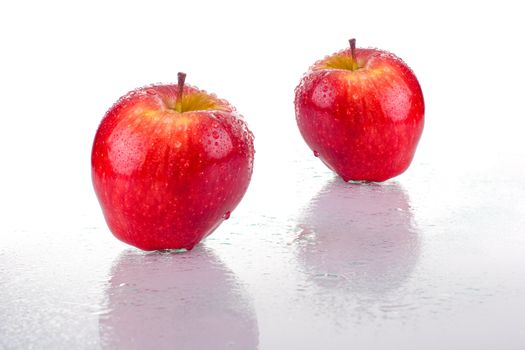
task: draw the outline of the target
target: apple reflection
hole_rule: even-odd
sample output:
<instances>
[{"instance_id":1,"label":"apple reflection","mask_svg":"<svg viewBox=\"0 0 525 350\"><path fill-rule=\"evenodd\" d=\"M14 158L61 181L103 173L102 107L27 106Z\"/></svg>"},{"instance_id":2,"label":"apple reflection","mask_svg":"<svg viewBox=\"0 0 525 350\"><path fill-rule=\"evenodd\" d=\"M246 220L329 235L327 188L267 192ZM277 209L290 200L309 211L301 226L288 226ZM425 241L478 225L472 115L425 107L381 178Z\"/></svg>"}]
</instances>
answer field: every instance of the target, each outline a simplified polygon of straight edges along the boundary
<instances>
[{"instance_id":1,"label":"apple reflection","mask_svg":"<svg viewBox=\"0 0 525 350\"><path fill-rule=\"evenodd\" d=\"M109 349L256 349L258 342L258 329L252 303L235 277L212 252L204 246L200 245L190 252L181 254L163 252L143 252L135 250L126 251L118 258L112 269L111 278L106 292L107 312L100 316L99 323L102 347Z\"/></svg>"},{"instance_id":2,"label":"apple reflection","mask_svg":"<svg viewBox=\"0 0 525 350\"><path fill-rule=\"evenodd\" d=\"M295 241L298 253L298 259L309 281L318 286L338 289L342 292L357 297L372 297L384 294L399 287L409 276L415 265L419 254L419 244L417 230L409 204L408 195L397 182L360 184L347 183L338 178L333 178L313 199L300 216L298 223L298 235Z\"/></svg>"}]
</instances>

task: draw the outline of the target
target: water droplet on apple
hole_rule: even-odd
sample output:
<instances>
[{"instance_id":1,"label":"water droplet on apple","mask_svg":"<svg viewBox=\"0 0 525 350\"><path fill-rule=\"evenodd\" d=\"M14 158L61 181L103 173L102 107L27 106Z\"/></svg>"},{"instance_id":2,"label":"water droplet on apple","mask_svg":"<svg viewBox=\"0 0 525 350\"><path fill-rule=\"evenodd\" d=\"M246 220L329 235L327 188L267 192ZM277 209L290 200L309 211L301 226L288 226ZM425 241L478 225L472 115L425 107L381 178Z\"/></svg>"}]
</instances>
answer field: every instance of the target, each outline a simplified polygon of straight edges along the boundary
<instances>
[{"instance_id":1,"label":"water droplet on apple","mask_svg":"<svg viewBox=\"0 0 525 350\"><path fill-rule=\"evenodd\" d=\"M175 140L174 147L177 148L181 147L181 142L177 140L176 142Z\"/></svg>"},{"instance_id":2,"label":"water droplet on apple","mask_svg":"<svg viewBox=\"0 0 525 350\"><path fill-rule=\"evenodd\" d=\"M314 149L313 153L315 157L319 157L319 152L315 150Z\"/></svg>"},{"instance_id":3,"label":"water droplet on apple","mask_svg":"<svg viewBox=\"0 0 525 350\"><path fill-rule=\"evenodd\" d=\"M153 89L147 89L146 92L148 95L155 95L158 93Z\"/></svg>"},{"instance_id":4,"label":"water droplet on apple","mask_svg":"<svg viewBox=\"0 0 525 350\"><path fill-rule=\"evenodd\" d=\"M212 133L212 135L214 139L218 139L219 138L219 134L215 129Z\"/></svg>"},{"instance_id":5,"label":"water droplet on apple","mask_svg":"<svg viewBox=\"0 0 525 350\"><path fill-rule=\"evenodd\" d=\"M352 95L354 96L352 96L354 100L356 100L360 97L359 96L356 92L355 94Z\"/></svg>"},{"instance_id":6,"label":"water droplet on apple","mask_svg":"<svg viewBox=\"0 0 525 350\"><path fill-rule=\"evenodd\" d=\"M228 211L222 216L224 220L226 220L230 218L231 212L232 211Z\"/></svg>"}]
</instances>

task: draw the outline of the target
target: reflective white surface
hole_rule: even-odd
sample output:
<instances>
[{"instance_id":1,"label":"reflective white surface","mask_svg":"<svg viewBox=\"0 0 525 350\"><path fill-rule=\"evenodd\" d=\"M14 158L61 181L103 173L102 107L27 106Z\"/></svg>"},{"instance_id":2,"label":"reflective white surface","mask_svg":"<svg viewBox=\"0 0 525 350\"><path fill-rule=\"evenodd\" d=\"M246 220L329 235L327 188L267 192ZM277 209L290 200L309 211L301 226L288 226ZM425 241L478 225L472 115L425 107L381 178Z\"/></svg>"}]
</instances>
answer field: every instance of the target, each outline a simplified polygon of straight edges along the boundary
<instances>
[{"instance_id":1,"label":"reflective white surface","mask_svg":"<svg viewBox=\"0 0 525 350\"><path fill-rule=\"evenodd\" d=\"M6 348L124 348L175 348L292 349L345 348L349 343L359 348L460 349L521 349L525 343L522 325L525 321L524 224L524 171L512 168L520 158L500 159L502 170L495 179L493 173L473 168L454 175L417 161L407 173L395 180L382 184L348 184L334 177L309 153L292 165L297 172L306 174L275 189L259 176L242 205L221 228L191 252L175 254L137 251L115 240L101 220L95 217L93 225L71 223L71 229L13 229L3 232L6 238L0 250L1 282L0 327L2 346Z\"/></svg>"},{"instance_id":2,"label":"reflective white surface","mask_svg":"<svg viewBox=\"0 0 525 350\"><path fill-rule=\"evenodd\" d=\"M525 53L519 34L525 31L519 10L510 2L470 6L444 2L434 4L412 3L295 5L281 2L253 5L226 3L151 4L147 6L98 3L76 7L68 3L31 4L32 12L24 4L0 5L0 32L3 37L1 62L0 199L0 349L276 349L525 349L525 296L525 145L522 101ZM226 98L242 112L256 136L255 172L248 192L229 220L193 251L184 254L144 253L115 240L107 229L91 186L89 160L92 137L105 110L128 89L156 81L174 81L177 70L186 70L189 82ZM414 162L405 174L382 184L347 184L335 177L307 148L294 125L293 90L303 72L314 60L343 47L349 35L358 37L358 45L377 46L396 52L413 67L423 88L427 108L425 129ZM194 28L177 37L177 28Z\"/></svg>"}]
</instances>

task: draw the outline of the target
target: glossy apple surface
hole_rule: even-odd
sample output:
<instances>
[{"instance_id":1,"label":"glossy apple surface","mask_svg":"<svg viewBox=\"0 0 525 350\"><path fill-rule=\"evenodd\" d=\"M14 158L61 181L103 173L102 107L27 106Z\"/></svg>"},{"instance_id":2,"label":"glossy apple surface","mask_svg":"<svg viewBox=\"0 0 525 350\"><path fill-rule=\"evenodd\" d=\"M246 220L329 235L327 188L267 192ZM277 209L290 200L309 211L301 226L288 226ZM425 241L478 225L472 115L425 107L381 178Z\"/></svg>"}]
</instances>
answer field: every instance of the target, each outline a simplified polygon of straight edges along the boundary
<instances>
[{"instance_id":1,"label":"glossy apple surface","mask_svg":"<svg viewBox=\"0 0 525 350\"><path fill-rule=\"evenodd\" d=\"M384 181L400 174L408 168L414 156L424 126L424 103L422 91L414 73L402 60L390 53L376 49L360 49L355 47L341 51L315 63L305 75L296 89L295 106L297 124L304 139L316 156L346 181Z\"/></svg>"},{"instance_id":2,"label":"glossy apple surface","mask_svg":"<svg viewBox=\"0 0 525 350\"><path fill-rule=\"evenodd\" d=\"M243 119L229 103L188 85L181 84L169 85L155 85L137 89L122 97L105 115L96 134L92 151L92 178L95 190L108 226L118 239L144 250L171 249L190 249L217 228L223 220L227 219L245 194L251 178L254 157L253 136Z\"/></svg>"}]
</instances>

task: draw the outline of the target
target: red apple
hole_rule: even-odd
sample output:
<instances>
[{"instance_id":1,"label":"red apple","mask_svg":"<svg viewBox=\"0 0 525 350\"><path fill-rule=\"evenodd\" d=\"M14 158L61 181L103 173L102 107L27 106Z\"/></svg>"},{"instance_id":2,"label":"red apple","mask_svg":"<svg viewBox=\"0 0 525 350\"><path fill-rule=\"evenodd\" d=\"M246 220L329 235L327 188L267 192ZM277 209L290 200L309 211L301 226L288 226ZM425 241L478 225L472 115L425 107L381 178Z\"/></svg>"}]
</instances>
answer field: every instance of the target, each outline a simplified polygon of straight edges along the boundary
<instances>
[{"instance_id":1,"label":"red apple","mask_svg":"<svg viewBox=\"0 0 525 350\"><path fill-rule=\"evenodd\" d=\"M107 223L112 232L118 239L144 250L173 249L190 249L219 226L223 220L227 219L245 194L251 178L254 154L253 137L242 117L228 102L198 89L184 84L185 74L179 72L179 83L175 85L153 85L137 89L120 98L106 114L97 130L92 151L92 176L94 187Z\"/></svg>"},{"instance_id":2,"label":"red apple","mask_svg":"<svg viewBox=\"0 0 525 350\"><path fill-rule=\"evenodd\" d=\"M401 59L390 53L376 49L355 49L355 39L351 39L349 48L317 61L304 76L295 92L295 107L297 124L306 143L323 162L346 181L384 181L406 171L412 160L424 126L424 101L420 86L413 72Z\"/></svg>"}]
</instances>

